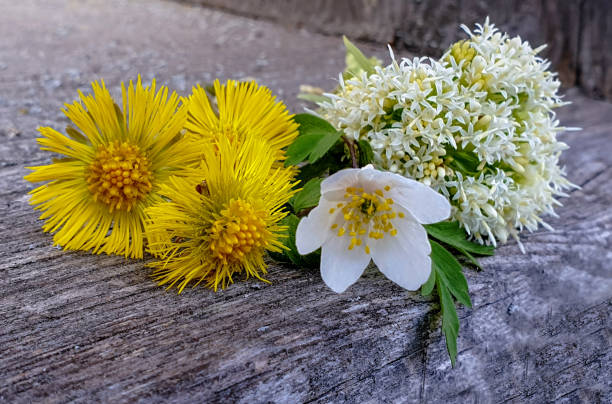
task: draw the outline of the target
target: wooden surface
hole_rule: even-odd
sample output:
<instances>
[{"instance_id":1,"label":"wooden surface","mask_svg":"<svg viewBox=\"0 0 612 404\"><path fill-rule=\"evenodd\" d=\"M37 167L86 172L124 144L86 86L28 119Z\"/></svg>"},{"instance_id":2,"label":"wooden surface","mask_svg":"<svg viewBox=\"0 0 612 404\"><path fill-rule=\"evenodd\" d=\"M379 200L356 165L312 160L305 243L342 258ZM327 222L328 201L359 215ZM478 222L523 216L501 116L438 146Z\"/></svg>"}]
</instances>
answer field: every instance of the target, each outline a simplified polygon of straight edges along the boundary
<instances>
[{"instance_id":1,"label":"wooden surface","mask_svg":"<svg viewBox=\"0 0 612 404\"><path fill-rule=\"evenodd\" d=\"M288 101L294 112L302 109L295 97L300 82L332 87L343 62L341 41L208 10L155 1L0 1L0 402L309 402L612 402L611 308L612 298L612 105L587 99L574 89L568 92L575 104L558 111L563 124L585 128L562 136L571 148L563 156L570 180L580 185L557 211L561 218L550 220L555 232L540 231L523 237L527 253L522 255L513 242L499 249L495 257L483 259L484 272L466 271L474 308L460 308L461 326L457 367L451 370L440 329L439 307L430 299L402 290L372 269L344 294L336 295L325 287L316 271L270 265L270 285L252 281L241 282L217 294L202 288L186 290L181 296L157 287L140 261L59 250L51 245L51 237L43 232L26 194L33 186L23 181L24 166L49 162L50 156L37 150L35 126L48 125L61 129L68 123L59 110L92 80L102 76L115 92L121 79L133 78L139 71L147 81L153 76L184 94L192 83L216 78L254 76Z\"/></svg>"},{"instance_id":2,"label":"wooden surface","mask_svg":"<svg viewBox=\"0 0 612 404\"><path fill-rule=\"evenodd\" d=\"M331 35L345 34L352 38L376 42L382 44L391 43L396 47L403 48L421 55L437 57L453 42L466 37L459 25L464 24L472 28L475 23L482 23L487 16L501 29L528 40L536 47L546 43L550 46L541 54L550 60L566 86L580 86L590 97L612 99L612 5L609 0L469 0L310 0L179 0L184 2L207 5L243 15L267 19L288 26L299 27Z\"/></svg>"}]
</instances>

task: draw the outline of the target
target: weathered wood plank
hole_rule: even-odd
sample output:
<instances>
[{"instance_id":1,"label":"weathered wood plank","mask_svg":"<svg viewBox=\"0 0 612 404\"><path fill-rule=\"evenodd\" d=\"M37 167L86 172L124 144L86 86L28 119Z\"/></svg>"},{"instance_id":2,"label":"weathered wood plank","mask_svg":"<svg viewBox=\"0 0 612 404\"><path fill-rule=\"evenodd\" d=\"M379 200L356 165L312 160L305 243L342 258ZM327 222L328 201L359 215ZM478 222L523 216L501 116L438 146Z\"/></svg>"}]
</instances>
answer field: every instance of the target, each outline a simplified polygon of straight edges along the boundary
<instances>
[{"instance_id":1,"label":"weathered wood plank","mask_svg":"<svg viewBox=\"0 0 612 404\"><path fill-rule=\"evenodd\" d=\"M448 402L561 401L608 402L612 401L610 333L612 224L612 147L610 143L612 105L587 99L574 90L569 93L575 104L558 112L568 126L582 126L585 130L562 135L572 148L563 156L571 180L581 185L558 211L560 218L551 220L555 232L540 231L525 237L526 255L522 255L513 243L499 249L496 256L482 260L484 272L467 271L474 308L460 308L461 327L457 368L451 370L439 326L438 307L428 298L405 292L373 270L345 293L337 296L325 287L316 271L270 265L270 285L251 281L238 283L216 294L201 287L178 295L155 286L142 262L58 250L41 230L36 213L28 206L26 192L33 187L22 180L25 166L47 162L50 157L36 149L36 125L65 126L59 108L96 77L105 77L109 87L117 90L120 80L142 74L146 81L154 76L185 94L190 83L222 77L255 76L299 110L295 95L301 82L330 86L343 63L341 41L207 10L163 2L76 3L62 0L12 2L0 1L0 167L0 402L165 402L269 402Z\"/></svg>"}]
</instances>

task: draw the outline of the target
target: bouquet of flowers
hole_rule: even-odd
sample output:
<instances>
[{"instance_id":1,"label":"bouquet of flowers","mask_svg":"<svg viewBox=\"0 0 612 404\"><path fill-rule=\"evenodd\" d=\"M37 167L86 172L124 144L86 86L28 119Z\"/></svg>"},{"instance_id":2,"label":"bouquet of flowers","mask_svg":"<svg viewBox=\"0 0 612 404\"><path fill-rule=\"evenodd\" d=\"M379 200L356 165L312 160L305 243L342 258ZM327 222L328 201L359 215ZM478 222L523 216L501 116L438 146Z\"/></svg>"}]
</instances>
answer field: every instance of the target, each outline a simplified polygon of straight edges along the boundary
<instances>
[{"instance_id":1,"label":"bouquet of flowers","mask_svg":"<svg viewBox=\"0 0 612 404\"><path fill-rule=\"evenodd\" d=\"M341 293L358 280L371 261L389 279L405 289L428 295L436 288L442 312L442 326L452 364L456 360L459 323L454 301L471 307L467 282L462 271L462 262L480 268L475 256L493 254L495 247L513 238L524 251L519 232L548 226L541 216L554 214L555 206L571 185L558 161L566 145L556 140L556 134L569 128L560 127L553 109L566 104L558 94L560 83L548 65L528 43L499 32L487 21L472 31L463 27L469 37L450 46L440 59L420 58L396 60L391 50L389 65L365 56L345 37L347 69L339 75L339 86L328 94L306 86L302 98L316 102L316 111L294 115L264 87L253 82L217 81L210 87L195 86L190 97L180 98L165 87L143 86L140 80L122 87L121 105L113 100L103 81L93 83L93 92L63 110L72 123L63 134L51 128L40 128L40 148L60 155L51 164L32 168L26 180L45 183L31 192L31 203L42 212L43 230L54 234L54 243L64 248L141 258L146 250L154 258L147 263L159 283L180 292L188 285L224 289L239 276L266 281L266 256L295 265L320 267L322 279L334 292Z\"/></svg>"}]
</instances>

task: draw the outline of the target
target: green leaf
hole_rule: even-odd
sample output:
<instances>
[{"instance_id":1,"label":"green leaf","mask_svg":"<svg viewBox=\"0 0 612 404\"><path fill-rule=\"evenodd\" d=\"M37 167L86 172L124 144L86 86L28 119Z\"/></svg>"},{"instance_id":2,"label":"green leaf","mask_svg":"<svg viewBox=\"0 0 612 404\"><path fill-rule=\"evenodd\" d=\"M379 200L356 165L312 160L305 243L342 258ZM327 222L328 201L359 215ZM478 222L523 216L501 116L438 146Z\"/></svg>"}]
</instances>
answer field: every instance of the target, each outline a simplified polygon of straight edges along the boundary
<instances>
[{"instance_id":1,"label":"green leaf","mask_svg":"<svg viewBox=\"0 0 612 404\"><path fill-rule=\"evenodd\" d=\"M467 307L471 307L471 303L469 295L467 282L463 274L461 265L451 253L439 244L434 241L430 240L432 250L431 254L432 266L432 270L436 271L437 282L443 283L456 299Z\"/></svg>"},{"instance_id":2,"label":"green leaf","mask_svg":"<svg viewBox=\"0 0 612 404\"><path fill-rule=\"evenodd\" d=\"M288 147L287 152L287 158L285 161L285 166L295 165L300 163L308 158L314 147L316 146L323 136L321 135L312 134L308 135L301 135L296 138L292 144Z\"/></svg>"},{"instance_id":3,"label":"green leaf","mask_svg":"<svg viewBox=\"0 0 612 404\"><path fill-rule=\"evenodd\" d=\"M342 134L325 120L310 114L299 114L294 117L295 122L299 124L299 134L295 141L291 144L287 150L287 158L284 166L295 165L307 160L312 163L318 160L328 152L340 138Z\"/></svg>"},{"instance_id":4,"label":"green leaf","mask_svg":"<svg viewBox=\"0 0 612 404\"><path fill-rule=\"evenodd\" d=\"M300 182L302 186L311 179L313 178L326 176L327 173L331 174L349 166L351 162L345 158L345 151L343 142L338 142L320 159L314 164L307 164L301 167L297 178Z\"/></svg>"},{"instance_id":5,"label":"green leaf","mask_svg":"<svg viewBox=\"0 0 612 404\"><path fill-rule=\"evenodd\" d=\"M314 163L326 154L342 136L342 133L338 131L334 132L336 133L324 135L313 149L310 154L308 159L309 163Z\"/></svg>"},{"instance_id":6,"label":"green leaf","mask_svg":"<svg viewBox=\"0 0 612 404\"><path fill-rule=\"evenodd\" d=\"M481 266L475 258L475 257L465 250L460 248L456 248L457 250L458 251L466 257L467 257L471 264L475 266L479 269L482 270L482 268Z\"/></svg>"},{"instance_id":7,"label":"green leaf","mask_svg":"<svg viewBox=\"0 0 612 404\"><path fill-rule=\"evenodd\" d=\"M404 108L398 108L393 110L388 118L389 121L394 122L401 122L402 120L402 116Z\"/></svg>"},{"instance_id":8,"label":"green leaf","mask_svg":"<svg viewBox=\"0 0 612 404\"><path fill-rule=\"evenodd\" d=\"M493 255L495 248L492 246L481 245L467 240L465 231L459 226L458 222L454 221L455 222L443 222L427 225L425 227L429 235L434 238L460 250L480 255Z\"/></svg>"},{"instance_id":9,"label":"green leaf","mask_svg":"<svg viewBox=\"0 0 612 404\"><path fill-rule=\"evenodd\" d=\"M362 140L358 140L359 160L359 164L361 168L373 162L374 156L371 146L368 141Z\"/></svg>"},{"instance_id":10,"label":"green leaf","mask_svg":"<svg viewBox=\"0 0 612 404\"><path fill-rule=\"evenodd\" d=\"M315 164L307 164L301 167L300 168L299 173L297 177L301 184L304 184L313 178L325 176L330 167L336 164L338 162L330 158L330 152Z\"/></svg>"},{"instance_id":11,"label":"green leaf","mask_svg":"<svg viewBox=\"0 0 612 404\"><path fill-rule=\"evenodd\" d=\"M430 294L433 287L433 281L435 283L440 300L442 315L442 330L445 336L446 344L451 361L452 366L454 367L457 354L457 340L459 329L459 320L457 315L453 296L461 303L471 308L471 302L469 296L467 282L462 272L462 267L451 253L435 241L430 240L432 250L431 254L432 266L432 274L422 289L422 295Z\"/></svg>"},{"instance_id":12,"label":"green leaf","mask_svg":"<svg viewBox=\"0 0 612 404\"><path fill-rule=\"evenodd\" d=\"M300 220L297 216L292 214L288 216L287 220L288 228L287 235L288 233L288 243L290 258L294 264L299 265L302 261L301 256L297 250L295 238L296 232L297 227Z\"/></svg>"},{"instance_id":13,"label":"green leaf","mask_svg":"<svg viewBox=\"0 0 612 404\"><path fill-rule=\"evenodd\" d=\"M445 336L447 350L453 367L455 366L457 353L457 341L459 330L459 322L453 298L468 307L472 307L469 295L467 282L463 274L461 265L453 255L445 248L434 240L430 240L431 248L432 274L422 288L421 292L423 296L430 294L435 283L440 301L442 316L442 330ZM480 245L472 246L465 238L465 234L454 221L426 226L428 232L432 236L451 244L458 244L469 243L468 247L480 251L490 252L488 249L482 250ZM467 256L477 265L476 261L470 253L460 247L456 247L459 251Z\"/></svg>"},{"instance_id":14,"label":"green leaf","mask_svg":"<svg viewBox=\"0 0 612 404\"><path fill-rule=\"evenodd\" d=\"M442 314L442 330L445 336L447 350L453 367L455 366L457 353L457 341L459 330L459 321L453 300L448 290L441 280L437 280L436 283L437 288L440 299L441 310Z\"/></svg>"},{"instance_id":15,"label":"green leaf","mask_svg":"<svg viewBox=\"0 0 612 404\"><path fill-rule=\"evenodd\" d=\"M421 295L424 296L431 294L435 285L436 277L436 272L432 267L432 270L429 277L427 281L421 288Z\"/></svg>"},{"instance_id":16,"label":"green leaf","mask_svg":"<svg viewBox=\"0 0 612 404\"><path fill-rule=\"evenodd\" d=\"M302 257L298 252L295 243L295 231L300 220L297 216L290 214L284 218L278 223L282 226L287 226L284 237L280 239L286 248L282 253L272 253L271 256L278 261L283 262L289 262L299 266L302 262Z\"/></svg>"},{"instance_id":17,"label":"green leaf","mask_svg":"<svg viewBox=\"0 0 612 404\"><path fill-rule=\"evenodd\" d=\"M313 134L311 133L322 134L331 134L336 132L336 130L330 123L323 119L311 114L303 113L294 116L294 121L299 124L299 131L300 135Z\"/></svg>"},{"instance_id":18,"label":"green leaf","mask_svg":"<svg viewBox=\"0 0 612 404\"><path fill-rule=\"evenodd\" d=\"M350 42L346 36L343 36L343 40L347 51L346 57L347 63L347 69L351 74L355 75L355 70L362 70L366 72L368 76L375 73L374 64L351 42Z\"/></svg>"},{"instance_id":19,"label":"green leaf","mask_svg":"<svg viewBox=\"0 0 612 404\"><path fill-rule=\"evenodd\" d=\"M301 191L292 198L291 203L293 210L297 213L304 209L310 208L318 205L320 197L320 186L323 179L321 178L313 178L306 183L303 187Z\"/></svg>"},{"instance_id":20,"label":"green leaf","mask_svg":"<svg viewBox=\"0 0 612 404\"><path fill-rule=\"evenodd\" d=\"M452 159L449 164L450 166L463 173L469 175L476 176L480 173L478 167L481 163L478 157L474 152L470 152L463 150L461 151L454 151L451 153Z\"/></svg>"},{"instance_id":21,"label":"green leaf","mask_svg":"<svg viewBox=\"0 0 612 404\"><path fill-rule=\"evenodd\" d=\"M306 93L302 93L298 94L297 98L317 104L330 101L330 98L323 95Z\"/></svg>"}]
</instances>

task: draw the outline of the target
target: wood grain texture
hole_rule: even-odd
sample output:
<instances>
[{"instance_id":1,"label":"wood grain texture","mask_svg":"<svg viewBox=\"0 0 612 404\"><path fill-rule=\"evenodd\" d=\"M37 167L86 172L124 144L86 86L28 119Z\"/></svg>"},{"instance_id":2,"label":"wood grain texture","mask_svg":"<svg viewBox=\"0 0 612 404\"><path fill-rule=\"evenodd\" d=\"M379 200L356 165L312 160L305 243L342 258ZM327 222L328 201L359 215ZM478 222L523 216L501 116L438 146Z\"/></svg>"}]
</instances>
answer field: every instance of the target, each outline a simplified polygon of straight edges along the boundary
<instances>
[{"instance_id":1,"label":"wood grain texture","mask_svg":"<svg viewBox=\"0 0 612 404\"><path fill-rule=\"evenodd\" d=\"M552 62L553 69L559 72L560 79L567 87L578 86L592 97L612 100L612 43L609 39L612 35L612 9L608 0L497 0L481 1L443 0L316 0L312 1L292 0L179 0L184 2L209 6L248 16L267 19L287 26L300 27L327 34L336 35L346 34L350 37L384 44L391 43L398 48L403 48L420 55L438 57L452 43L466 36L458 26L465 24L471 28L477 23L482 23L487 16L501 29L512 35L519 35L536 46L546 43L550 46L541 54Z\"/></svg>"},{"instance_id":2,"label":"wood grain texture","mask_svg":"<svg viewBox=\"0 0 612 404\"><path fill-rule=\"evenodd\" d=\"M568 94L574 104L559 111L561 122L584 130L561 135L571 148L562 156L571 180L580 186L557 212L561 217L549 219L556 231L540 231L523 237L527 253L522 255L514 243L499 248L496 256L482 260L484 272L466 271L474 308L459 308L461 326L457 367L451 370L439 324L439 308L433 299L403 291L372 269L344 294L336 295L325 287L316 271L270 265L270 285L252 281L238 283L217 294L202 288L186 290L181 296L158 287L140 261L59 250L51 245L51 237L43 232L26 194L33 186L23 181L25 166L49 162L50 156L37 150L35 126L48 125L61 129L68 123L59 110L93 79L103 77L116 94L121 80L142 74L146 82L153 77L185 94L192 83L218 78L254 76L286 100L295 112L303 106L295 98L300 82L331 87L343 61L341 41L209 10L156 1L0 1L0 331L0 402L20 403L41 402L358 402L612 402L611 306L612 302L612 104L590 100L573 89Z\"/></svg>"}]
</instances>

